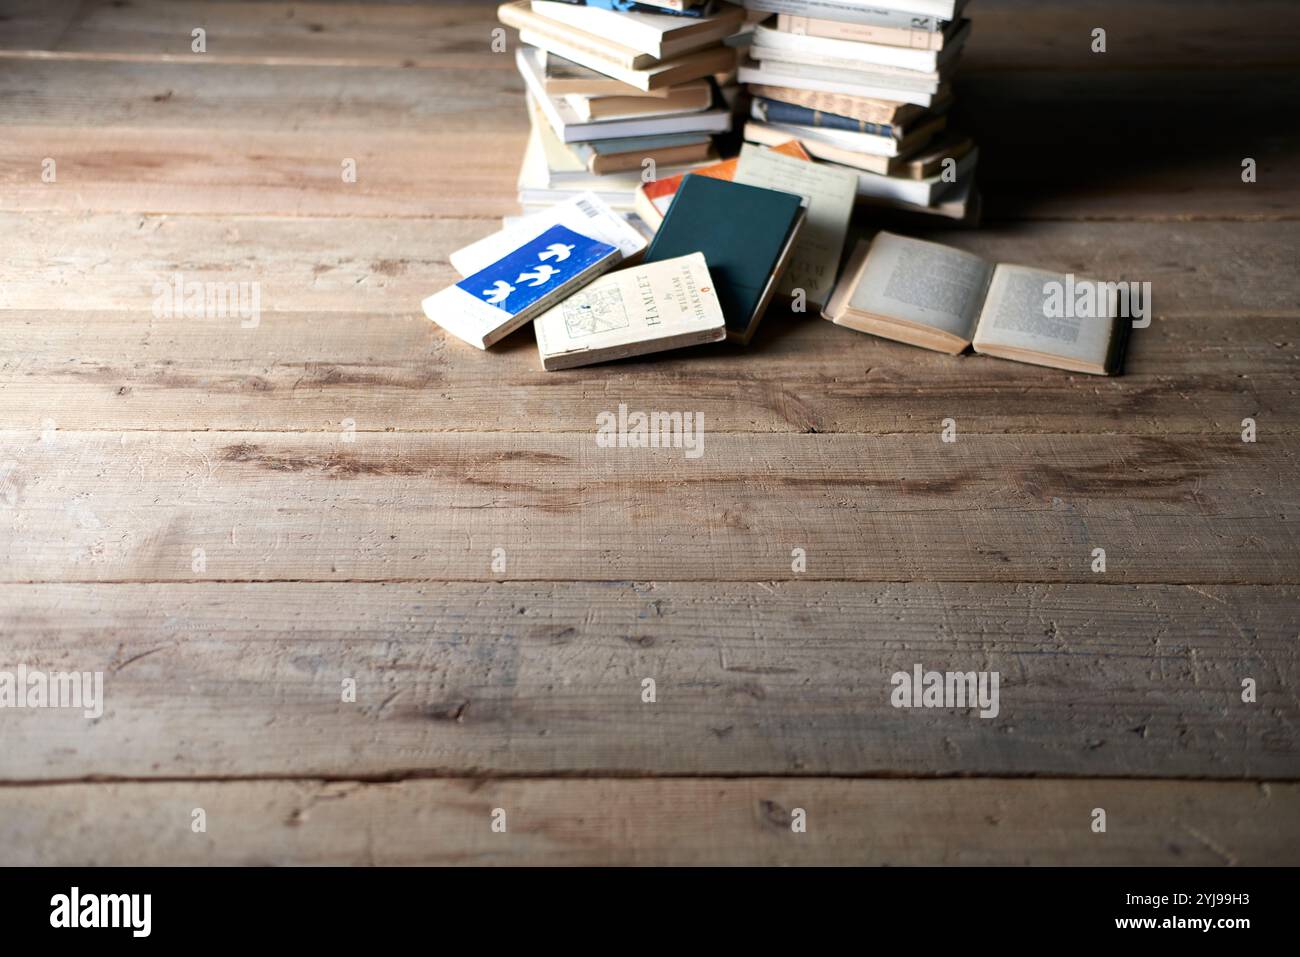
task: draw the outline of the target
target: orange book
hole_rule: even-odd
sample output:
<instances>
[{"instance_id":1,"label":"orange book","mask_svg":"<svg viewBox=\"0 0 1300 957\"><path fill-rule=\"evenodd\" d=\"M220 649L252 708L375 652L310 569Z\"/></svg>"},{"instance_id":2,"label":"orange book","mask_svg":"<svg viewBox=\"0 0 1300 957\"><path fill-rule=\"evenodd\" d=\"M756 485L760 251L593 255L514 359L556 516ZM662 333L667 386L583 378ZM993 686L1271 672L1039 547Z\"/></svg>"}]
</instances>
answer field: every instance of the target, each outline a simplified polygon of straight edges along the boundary
<instances>
[{"instance_id":1,"label":"orange book","mask_svg":"<svg viewBox=\"0 0 1300 957\"><path fill-rule=\"evenodd\" d=\"M634 200L634 208L639 217L652 229L658 229L686 173L642 184L637 189ZM690 174L731 181L735 174L739 157L735 157L714 164L689 171ZM774 151L806 161L811 161L811 157L797 140L791 140L773 148Z\"/></svg>"}]
</instances>

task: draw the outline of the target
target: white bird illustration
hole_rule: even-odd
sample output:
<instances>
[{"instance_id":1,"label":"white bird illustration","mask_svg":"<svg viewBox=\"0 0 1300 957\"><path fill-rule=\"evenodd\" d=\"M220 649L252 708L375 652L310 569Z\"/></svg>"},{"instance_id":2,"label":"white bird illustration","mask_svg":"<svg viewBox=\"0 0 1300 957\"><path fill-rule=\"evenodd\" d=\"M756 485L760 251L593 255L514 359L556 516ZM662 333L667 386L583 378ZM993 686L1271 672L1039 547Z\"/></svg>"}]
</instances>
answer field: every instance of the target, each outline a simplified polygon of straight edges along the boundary
<instances>
[{"instance_id":1,"label":"white bird illustration","mask_svg":"<svg viewBox=\"0 0 1300 957\"><path fill-rule=\"evenodd\" d=\"M497 304L504 301L515 291L515 287L503 280L496 280L492 289L485 289L481 293L489 304Z\"/></svg>"},{"instance_id":2,"label":"white bird illustration","mask_svg":"<svg viewBox=\"0 0 1300 957\"><path fill-rule=\"evenodd\" d=\"M558 243L552 243L545 250L539 253L539 259L544 260L553 258L558 262L562 262L568 259L575 246L574 245Z\"/></svg>"},{"instance_id":3,"label":"white bird illustration","mask_svg":"<svg viewBox=\"0 0 1300 957\"><path fill-rule=\"evenodd\" d=\"M535 267L532 272L523 272L515 280L518 284L530 280L534 280L529 284L533 287L539 286L549 281L555 275L560 271L551 265L542 264Z\"/></svg>"}]
</instances>

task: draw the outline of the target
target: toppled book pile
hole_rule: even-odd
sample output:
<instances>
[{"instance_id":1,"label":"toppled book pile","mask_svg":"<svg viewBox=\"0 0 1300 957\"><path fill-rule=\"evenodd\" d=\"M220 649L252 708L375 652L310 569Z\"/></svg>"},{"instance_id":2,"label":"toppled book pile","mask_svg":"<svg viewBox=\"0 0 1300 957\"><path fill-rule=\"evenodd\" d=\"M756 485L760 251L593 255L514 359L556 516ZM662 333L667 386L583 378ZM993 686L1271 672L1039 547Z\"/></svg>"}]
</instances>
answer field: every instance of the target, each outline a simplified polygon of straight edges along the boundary
<instances>
[{"instance_id":1,"label":"toppled book pile","mask_svg":"<svg viewBox=\"0 0 1300 957\"><path fill-rule=\"evenodd\" d=\"M959 0L887 0L888 8L847 0L745 0L745 8L716 0L520 0L499 7L500 20L520 31L515 61L525 83L531 131L518 185L523 216L508 218L504 229L450 255L463 280L423 301L425 314L449 333L483 350L532 322L543 368L553 370L717 341L749 342L769 304L775 301L856 330L953 353L965 349L1086 372L1115 371L1125 343L1110 316L1081 334L1077 315L1046 317L1036 285L1053 280L1051 273L987 264L968 254L883 233L872 246L859 245L841 274L851 214L859 201L959 217L977 200L972 181L977 152L969 139L947 129L949 80L970 30ZM720 159L716 136L731 131L738 111L745 114L740 154Z\"/></svg>"}]
</instances>

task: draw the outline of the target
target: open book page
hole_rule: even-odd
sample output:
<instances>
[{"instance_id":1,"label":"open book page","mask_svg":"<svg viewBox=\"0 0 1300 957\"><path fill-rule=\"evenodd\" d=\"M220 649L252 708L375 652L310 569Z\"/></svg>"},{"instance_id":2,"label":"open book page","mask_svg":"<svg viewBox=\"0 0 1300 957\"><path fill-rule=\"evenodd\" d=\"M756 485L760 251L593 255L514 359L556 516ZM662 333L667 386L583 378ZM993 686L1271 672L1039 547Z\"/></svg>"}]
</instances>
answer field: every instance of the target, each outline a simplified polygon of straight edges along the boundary
<instances>
[{"instance_id":1,"label":"open book page","mask_svg":"<svg viewBox=\"0 0 1300 957\"><path fill-rule=\"evenodd\" d=\"M860 279L849 301L850 308L869 314L932 328L969 342L993 271L992 266L974 254L933 243L881 231L874 240Z\"/></svg>"},{"instance_id":2,"label":"open book page","mask_svg":"<svg viewBox=\"0 0 1300 957\"><path fill-rule=\"evenodd\" d=\"M1069 360L1075 365L1105 368L1115 323L1115 302L1108 296L1094 306L1077 311L1074 302L1066 297L1067 277L1059 273L1006 264L996 266L974 340L976 351L1011 349Z\"/></svg>"}]
</instances>

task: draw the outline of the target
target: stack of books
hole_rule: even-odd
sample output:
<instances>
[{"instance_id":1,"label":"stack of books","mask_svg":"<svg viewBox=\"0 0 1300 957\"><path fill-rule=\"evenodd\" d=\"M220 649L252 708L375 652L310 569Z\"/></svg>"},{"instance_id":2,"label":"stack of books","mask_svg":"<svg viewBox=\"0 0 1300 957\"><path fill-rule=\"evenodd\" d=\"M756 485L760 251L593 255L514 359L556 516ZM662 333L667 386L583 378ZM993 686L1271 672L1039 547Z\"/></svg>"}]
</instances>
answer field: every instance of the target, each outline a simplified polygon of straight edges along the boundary
<instances>
[{"instance_id":1,"label":"stack of books","mask_svg":"<svg viewBox=\"0 0 1300 957\"><path fill-rule=\"evenodd\" d=\"M723 42L745 26L744 8L715 0L586 0L521 0L500 6L499 20L519 31L520 43L514 58L526 86L531 132L519 179L519 199L525 215L590 192L614 210L631 213L637 188L645 181L678 174L717 160L712 136L731 130L736 96L736 48Z\"/></svg>"},{"instance_id":2,"label":"stack of books","mask_svg":"<svg viewBox=\"0 0 1300 957\"><path fill-rule=\"evenodd\" d=\"M952 102L951 78L970 32L970 20L961 17L966 0L743 0L755 23L747 56L737 73L753 97L744 131L745 140L772 146L795 138L816 159L857 171L860 201L962 218L977 198L972 182L978 151L970 138L948 128L947 115Z\"/></svg>"}]
</instances>

